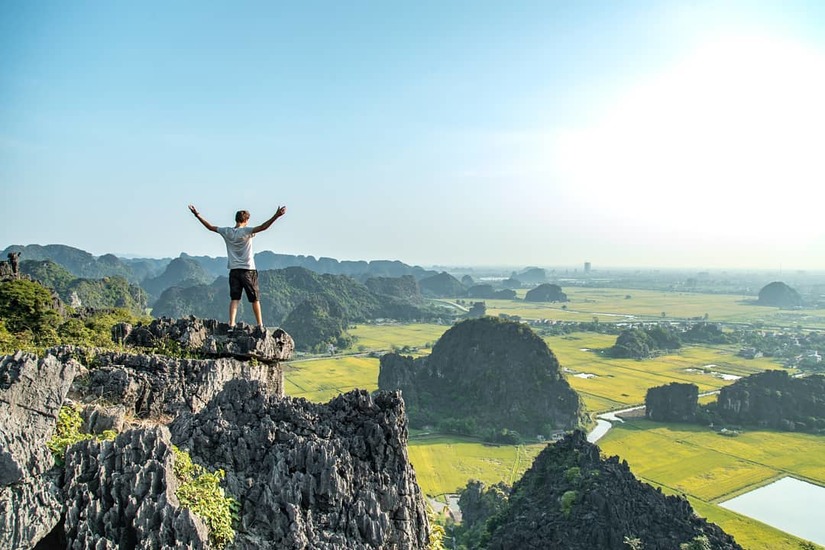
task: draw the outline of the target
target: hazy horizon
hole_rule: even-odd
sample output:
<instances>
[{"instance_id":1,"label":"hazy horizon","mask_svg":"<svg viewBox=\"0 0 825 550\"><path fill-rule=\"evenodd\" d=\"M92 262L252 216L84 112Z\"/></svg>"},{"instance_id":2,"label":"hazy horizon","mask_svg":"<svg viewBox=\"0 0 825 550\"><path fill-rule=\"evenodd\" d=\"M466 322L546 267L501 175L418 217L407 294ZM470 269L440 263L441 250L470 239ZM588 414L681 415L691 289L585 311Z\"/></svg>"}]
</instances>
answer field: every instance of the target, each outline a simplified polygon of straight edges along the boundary
<instances>
[{"instance_id":1,"label":"hazy horizon","mask_svg":"<svg viewBox=\"0 0 825 550\"><path fill-rule=\"evenodd\" d=\"M120 250L143 257L225 254L222 239L204 230L186 208L192 202L213 225L232 225L235 210L250 209L253 224L262 222L284 203L288 214L256 239L256 250L346 260L395 259L411 265L562 265L625 268L825 270L825 230L819 220L825 177L825 101L825 4L815 1L715 1L553 2L518 0L514 2L421 2L406 5L367 1L287 4L258 2L234 4L173 3L13 2L0 5L0 173L5 217L0 239L10 244L65 244L100 255Z\"/></svg>"},{"instance_id":2,"label":"hazy horizon","mask_svg":"<svg viewBox=\"0 0 825 550\"><path fill-rule=\"evenodd\" d=\"M343 258L303 253L305 254L289 254L295 256L312 257L316 259L327 258L342 262L398 261L411 266L432 270L443 270L461 272L471 272L476 271L488 274L495 272L505 275L533 268L537 268L554 271L562 271L581 274L585 272L584 263L572 264L551 263L547 264L515 264L493 263L465 264L425 262L421 263L408 262L396 257L372 258ZM739 274L748 273L788 275L825 275L825 269L800 269L784 266L765 267L743 266L739 267L690 265L601 265L590 262L592 277L597 278L599 273L637 271L656 272L735 273ZM90 253L96 258L110 253L122 259L135 260L145 259L152 260L171 260L186 255L195 257L226 258L225 252L216 254L194 254L184 251L171 255L146 255L115 251L109 251L100 253L64 243L7 243L0 248L4 249L13 246L39 245L37 246L58 245L67 246ZM277 254L287 254L279 251L264 249L255 251L255 253L270 252ZM21 256L20 261L28 259Z\"/></svg>"}]
</instances>

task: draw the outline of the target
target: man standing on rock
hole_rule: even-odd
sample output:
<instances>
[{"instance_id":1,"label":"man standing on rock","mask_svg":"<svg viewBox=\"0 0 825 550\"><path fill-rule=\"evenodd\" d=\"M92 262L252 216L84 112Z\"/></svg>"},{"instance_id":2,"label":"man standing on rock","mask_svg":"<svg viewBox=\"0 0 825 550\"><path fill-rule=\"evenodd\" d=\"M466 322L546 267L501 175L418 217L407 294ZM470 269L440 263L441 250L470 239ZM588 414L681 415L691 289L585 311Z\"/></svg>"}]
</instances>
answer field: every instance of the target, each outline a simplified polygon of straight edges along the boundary
<instances>
[{"instance_id":1,"label":"man standing on rock","mask_svg":"<svg viewBox=\"0 0 825 550\"><path fill-rule=\"evenodd\" d=\"M285 214L286 206L279 206L275 214L265 222L257 226L249 227L248 223L250 216L249 212L245 210L238 211L235 216L236 223L234 227L217 227L211 224L202 217L194 205L189 205L189 209L200 222L209 230L220 234L224 239L226 246L228 258L230 296L229 317L229 326L234 327L238 307L241 299L242 291L245 291L248 300L251 304L258 326L263 329L263 324L259 298L258 276L254 260L254 254L252 246L252 238L256 234L267 229L279 218Z\"/></svg>"}]
</instances>

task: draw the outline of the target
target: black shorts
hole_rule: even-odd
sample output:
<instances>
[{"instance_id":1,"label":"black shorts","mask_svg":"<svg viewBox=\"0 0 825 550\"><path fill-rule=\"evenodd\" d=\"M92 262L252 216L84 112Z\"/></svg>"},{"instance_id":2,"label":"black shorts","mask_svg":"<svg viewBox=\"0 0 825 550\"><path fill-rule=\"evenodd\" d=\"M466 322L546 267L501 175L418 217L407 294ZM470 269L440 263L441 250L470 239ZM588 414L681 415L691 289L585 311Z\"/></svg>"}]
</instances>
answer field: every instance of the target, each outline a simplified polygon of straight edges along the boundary
<instances>
[{"instance_id":1,"label":"black shorts","mask_svg":"<svg viewBox=\"0 0 825 550\"><path fill-rule=\"evenodd\" d=\"M242 291L245 291L249 302L254 302L258 301L259 288L258 283L258 274L256 270L236 269L232 269L229 273L230 300L240 300L242 295Z\"/></svg>"}]
</instances>

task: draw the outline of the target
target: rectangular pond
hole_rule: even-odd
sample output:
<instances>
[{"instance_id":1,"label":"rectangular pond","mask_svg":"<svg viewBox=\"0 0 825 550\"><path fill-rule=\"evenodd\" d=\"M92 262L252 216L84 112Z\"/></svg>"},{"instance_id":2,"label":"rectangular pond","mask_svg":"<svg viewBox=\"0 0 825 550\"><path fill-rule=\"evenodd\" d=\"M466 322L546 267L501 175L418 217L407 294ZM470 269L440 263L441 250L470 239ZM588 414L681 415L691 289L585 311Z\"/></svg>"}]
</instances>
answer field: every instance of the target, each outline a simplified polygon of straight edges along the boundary
<instances>
[{"instance_id":1,"label":"rectangular pond","mask_svg":"<svg viewBox=\"0 0 825 550\"><path fill-rule=\"evenodd\" d=\"M813 484L790 477L785 477L770 484L719 504L722 507L752 518L786 532L821 545L825 545L825 524L822 511L825 510L825 487Z\"/></svg>"}]
</instances>

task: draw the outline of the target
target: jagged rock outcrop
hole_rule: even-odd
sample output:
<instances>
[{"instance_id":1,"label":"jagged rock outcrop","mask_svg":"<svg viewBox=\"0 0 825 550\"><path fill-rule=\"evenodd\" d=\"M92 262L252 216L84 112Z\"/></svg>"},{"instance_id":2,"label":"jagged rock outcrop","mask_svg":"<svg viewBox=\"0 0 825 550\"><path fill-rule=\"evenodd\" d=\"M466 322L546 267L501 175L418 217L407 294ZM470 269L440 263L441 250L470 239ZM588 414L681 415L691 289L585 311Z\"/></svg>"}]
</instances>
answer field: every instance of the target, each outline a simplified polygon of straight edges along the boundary
<instances>
[{"instance_id":1,"label":"jagged rock outcrop","mask_svg":"<svg viewBox=\"0 0 825 550\"><path fill-rule=\"evenodd\" d=\"M635 478L627 464L616 457L601 459L598 446L587 442L584 433L577 431L548 446L538 456L531 467L514 486L506 512L497 516L492 523L488 547L491 550L563 548L567 550L627 550L625 539L637 539L644 550L674 550L700 536L707 537L710 547L716 550L741 549L732 537L715 525L697 516L686 498L666 495Z\"/></svg>"},{"instance_id":2,"label":"jagged rock outcrop","mask_svg":"<svg viewBox=\"0 0 825 550\"><path fill-rule=\"evenodd\" d=\"M53 528L60 518L61 493L57 477L50 470L55 463L46 445L53 433L59 409L68 391L78 365L75 361L60 362L53 356L39 358L32 354L19 352L15 355L0 357L0 548L31 548Z\"/></svg>"},{"instance_id":3,"label":"jagged rock outcrop","mask_svg":"<svg viewBox=\"0 0 825 550\"><path fill-rule=\"evenodd\" d=\"M91 369L86 380L74 385L83 401L102 399L108 402L121 404L135 415L142 418L176 414L182 410L197 412L216 395L221 391L226 383L239 378L258 381L273 395L283 395L283 370L280 364L255 364L231 358L209 359L179 359L158 355L135 354L115 352L103 352L94 356L95 368Z\"/></svg>"},{"instance_id":4,"label":"jagged rock outcrop","mask_svg":"<svg viewBox=\"0 0 825 550\"><path fill-rule=\"evenodd\" d=\"M280 398L268 394L255 382L236 380L227 384L225 389L199 413L180 415L171 426L174 443L189 451L194 460L226 471L227 492L243 503L234 548L355 549L406 549L425 548L428 538L428 527L423 500L406 452L407 431L403 402L398 393L380 393L373 398L366 391L354 391L340 396L325 404L315 404L302 399Z\"/></svg>"},{"instance_id":5,"label":"jagged rock outcrop","mask_svg":"<svg viewBox=\"0 0 825 550\"><path fill-rule=\"evenodd\" d=\"M211 471L224 468L226 493L241 503L236 539L228 548L416 549L425 547L429 536L424 503L406 452L407 431L403 402L398 393L371 396L365 391L350 392L324 405L281 397L279 365L254 365L230 358L195 360L65 347L52 349L44 359L25 354L0 358L0 452L6 484L0 487L0 549L45 548L210 548L205 524L178 504L169 431L161 424L174 418L175 441L190 451L193 459ZM75 400L107 401L110 406L88 405L81 411L83 434L126 429L113 440L86 439L67 448L64 467L56 467L45 445L53 433L58 409L68 402L67 392ZM155 427L130 429L152 423L129 421L135 412L152 417ZM275 392L267 372L277 372ZM83 357L88 369L74 359Z\"/></svg>"},{"instance_id":6,"label":"jagged rock outcrop","mask_svg":"<svg viewBox=\"0 0 825 550\"><path fill-rule=\"evenodd\" d=\"M458 432L488 437L490 431L513 430L525 436L550 435L557 430L566 430L578 427L582 421L583 413L579 397L564 378L558 360L543 340L524 324L490 317L459 322L441 336L429 356L413 359L387 354L381 358L378 385L381 390L402 390L413 427L450 419L456 423Z\"/></svg>"},{"instance_id":7,"label":"jagged rock outcrop","mask_svg":"<svg viewBox=\"0 0 825 550\"><path fill-rule=\"evenodd\" d=\"M175 495L178 483L173 471L173 457L168 430L162 427L126 431L112 441L85 440L70 447L66 454L65 475L65 536L69 550L132 548L159 550L171 548L193 549L209 548L206 526L187 509L180 506Z\"/></svg>"},{"instance_id":8,"label":"jagged rock outcrop","mask_svg":"<svg viewBox=\"0 0 825 550\"><path fill-rule=\"evenodd\" d=\"M294 350L294 343L292 337L281 329L270 330L239 323L233 327L212 319L200 319L190 317L182 319L159 318L154 320L148 325L140 325L136 327L123 323L116 325L112 330L113 340L132 346L147 348L155 348L163 342L174 342L182 349L210 356L220 357L253 358L263 361L272 362L289 360Z\"/></svg>"},{"instance_id":9,"label":"jagged rock outcrop","mask_svg":"<svg viewBox=\"0 0 825 550\"><path fill-rule=\"evenodd\" d=\"M13 356L3 356L0 360L0 485L6 486L19 481L27 475L37 475L52 467L51 455L44 444L52 436L59 409L69 389L77 364L73 360L62 363L52 356L47 356L41 359L30 353L19 352Z\"/></svg>"}]
</instances>

